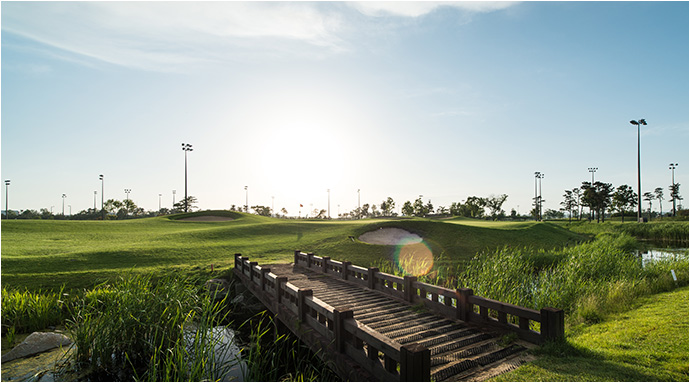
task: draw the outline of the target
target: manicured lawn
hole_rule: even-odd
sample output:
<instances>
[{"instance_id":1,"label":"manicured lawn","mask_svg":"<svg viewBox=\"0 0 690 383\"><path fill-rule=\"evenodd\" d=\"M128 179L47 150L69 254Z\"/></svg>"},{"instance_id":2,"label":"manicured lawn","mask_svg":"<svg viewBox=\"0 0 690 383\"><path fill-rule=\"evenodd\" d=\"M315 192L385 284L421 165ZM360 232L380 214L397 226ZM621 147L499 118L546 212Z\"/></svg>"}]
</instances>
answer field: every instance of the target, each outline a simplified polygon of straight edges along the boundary
<instances>
[{"instance_id":1,"label":"manicured lawn","mask_svg":"<svg viewBox=\"0 0 690 383\"><path fill-rule=\"evenodd\" d=\"M373 245L351 240L350 236L357 237L364 232L388 226L400 227L421 235L432 250L435 258L450 262L465 262L479 251L506 246L560 247L580 241L583 237L550 224L533 224L512 230L451 224L441 221L422 219L337 221L288 220L225 212L214 212L214 214L235 216L235 220L222 222L186 222L163 217L121 221L68 221L18 220L2 221L2 283L31 289L56 288L65 283L67 289L89 287L123 272L147 272L209 273L213 263L215 271L228 269L234 264L233 254L240 253L262 263L290 262L294 250L308 251L365 266L393 257L394 246Z\"/></svg>"},{"instance_id":2,"label":"manicured lawn","mask_svg":"<svg viewBox=\"0 0 690 383\"><path fill-rule=\"evenodd\" d=\"M543 349L537 360L518 369L498 377L498 381L688 381L688 359L689 355L688 342L688 286L667 293L663 293L639 299L637 308L613 316L608 320L597 324L570 330L565 344L548 346Z\"/></svg>"}]
</instances>

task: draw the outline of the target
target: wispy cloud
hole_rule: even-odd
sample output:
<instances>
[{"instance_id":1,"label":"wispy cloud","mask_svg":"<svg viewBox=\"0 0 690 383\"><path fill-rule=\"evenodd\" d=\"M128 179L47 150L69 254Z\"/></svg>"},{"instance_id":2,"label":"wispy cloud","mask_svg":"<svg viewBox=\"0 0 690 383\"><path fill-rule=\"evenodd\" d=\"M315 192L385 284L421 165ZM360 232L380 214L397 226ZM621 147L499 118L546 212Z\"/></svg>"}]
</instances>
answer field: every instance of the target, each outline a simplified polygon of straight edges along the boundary
<instances>
[{"instance_id":1,"label":"wispy cloud","mask_svg":"<svg viewBox=\"0 0 690 383\"><path fill-rule=\"evenodd\" d=\"M364 14L370 16L383 16L390 15L408 17L414 18L426 15L440 8L446 7L453 8L473 13L481 13L499 10L509 7L517 3L515 2L510 2L470 1L466 2L450 1L441 1L437 2L431 1L365 1L348 3Z\"/></svg>"},{"instance_id":2,"label":"wispy cloud","mask_svg":"<svg viewBox=\"0 0 690 383\"><path fill-rule=\"evenodd\" d=\"M240 60L292 57L322 57L350 51L363 37L358 31L364 24L377 22L379 15L389 15L395 18L408 18L419 17L442 7L450 7L471 13L492 11L505 8L515 3L467 2L357 2L352 3L308 2L172 2L6 2L2 4L2 31L33 40L52 48L52 54L59 50L95 61L144 70L169 71L184 70L191 66L213 62L225 63ZM366 17L351 18L353 10Z\"/></svg>"},{"instance_id":3,"label":"wispy cloud","mask_svg":"<svg viewBox=\"0 0 690 383\"><path fill-rule=\"evenodd\" d=\"M341 22L339 15L305 3L217 2L96 2L54 3L12 2L3 4L2 30L34 40L49 46L112 64L149 70L174 70L193 63L232 60L262 49L271 54L291 52L284 44L301 44L302 51L342 52L348 45L337 35Z\"/></svg>"}]
</instances>

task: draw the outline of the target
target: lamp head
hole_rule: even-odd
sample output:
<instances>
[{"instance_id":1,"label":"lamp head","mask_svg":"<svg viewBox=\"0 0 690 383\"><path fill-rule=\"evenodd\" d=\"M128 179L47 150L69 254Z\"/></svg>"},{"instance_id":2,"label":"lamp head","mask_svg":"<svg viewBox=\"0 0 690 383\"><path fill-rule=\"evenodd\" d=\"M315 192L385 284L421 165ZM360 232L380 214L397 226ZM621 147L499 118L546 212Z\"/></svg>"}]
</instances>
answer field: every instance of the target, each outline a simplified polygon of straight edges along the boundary
<instances>
[{"instance_id":1,"label":"lamp head","mask_svg":"<svg viewBox=\"0 0 690 383\"><path fill-rule=\"evenodd\" d=\"M639 123L643 125L647 125L646 121L645 119L641 119L640 118Z\"/></svg>"},{"instance_id":2,"label":"lamp head","mask_svg":"<svg viewBox=\"0 0 690 383\"><path fill-rule=\"evenodd\" d=\"M637 121L633 120L631 120L630 123L634 125L639 125L639 123Z\"/></svg>"}]
</instances>

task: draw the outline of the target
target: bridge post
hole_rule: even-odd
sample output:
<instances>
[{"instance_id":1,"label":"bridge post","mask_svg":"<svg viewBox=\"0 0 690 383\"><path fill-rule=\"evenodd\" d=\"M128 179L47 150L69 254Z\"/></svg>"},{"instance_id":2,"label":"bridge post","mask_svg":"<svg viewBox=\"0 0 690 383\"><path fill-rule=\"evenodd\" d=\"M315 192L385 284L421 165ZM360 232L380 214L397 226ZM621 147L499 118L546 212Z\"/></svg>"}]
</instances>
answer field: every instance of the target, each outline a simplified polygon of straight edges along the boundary
<instances>
[{"instance_id":1,"label":"bridge post","mask_svg":"<svg viewBox=\"0 0 690 383\"><path fill-rule=\"evenodd\" d=\"M239 266L241 266L241 253L235 253L234 255L235 263L234 265L235 269L238 269Z\"/></svg>"},{"instance_id":2,"label":"bridge post","mask_svg":"<svg viewBox=\"0 0 690 383\"><path fill-rule=\"evenodd\" d=\"M270 273L270 268L262 268L261 271L260 283L261 291L265 291L266 279L266 275L269 271Z\"/></svg>"},{"instance_id":3,"label":"bridge post","mask_svg":"<svg viewBox=\"0 0 690 383\"><path fill-rule=\"evenodd\" d=\"M307 254L307 268L311 269L312 263L312 258L314 255L314 253L312 252L308 253Z\"/></svg>"},{"instance_id":4,"label":"bridge post","mask_svg":"<svg viewBox=\"0 0 690 383\"><path fill-rule=\"evenodd\" d=\"M404 276L404 293L405 299L407 302L414 303L414 297L417 293L413 291L413 286L415 281L417 281L417 277L413 276Z\"/></svg>"},{"instance_id":5,"label":"bridge post","mask_svg":"<svg viewBox=\"0 0 690 383\"><path fill-rule=\"evenodd\" d=\"M326 274L328 269L327 270L328 263L331 259L330 257L324 256L322 258L322 271L325 275Z\"/></svg>"},{"instance_id":6,"label":"bridge post","mask_svg":"<svg viewBox=\"0 0 690 383\"><path fill-rule=\"evenodd\" d=\"M349 319L353 319L353 311L347 307L340 307L334 309L334 325L335 343L337 351L341 353L345 353L345 345L347 337L344 322Z\"/></svg>"},{"instance_id":7,"label":"bridge post","mask_svg":"<svg viewBox=\"0 0 690 383\"><path fill-rule=\"evenodd\" d=\"M249 262L249 268L250 276L249 274L250 281L254 282L254 275L253 270L254 266L258 265L258 262L254 261L255 262Z\"/></svg>"},{"instance_id":8,"label":"bridge post","mask_svg":"<svg viewBox=\"0 0 690 383\"><path fill-rule=\"evenodd\" d=\"M275 297L277 304L280 304L282 299L282 289L281 285L284 283L287 283L287 277L276 277L275 284L275 291L276 297Z\"/></svg>"},{"instance_id":9,"label":"bridge post","mask_svg":"<svg viewBox=\"0 0 690 383\"><path fill-rule=\"evenodd\" d=\"M348 269L351 264L351 262L347 261L343 261L342 264L342 279L347 280L348 278L349 271Z\"/></svg>"},{"instance_id":10,"label":"bridge post","mask_svg":"<svg viewBox=\"0 0 690 383\"><path fill-rule=\"evenodd\" d=\"M294 253L294 265L298 265L299 261L299 256L301 252L300 250L295 250Z\"/></svg>"},{"instance_id":11,"label":"bridge post","mask_svg":"<svg viewBox=\"0 0 690 383\"><path fill-rule=\"evenodd\" d=\"M304 323L308 311L310 309L305 303L305 298L313 296L313 291L310 289L297 289L298 300L297 304L298 306L299 320Z\"/></svg>"},{"instance_id":12,"label":"bridge post","mask_svg":"<svg viewBox=\"0 0 690 383\"><path fill-rule=\"evenodd\" d=\"M369 267L368 270L368 288L373 289L371 290L375 289L376 281L376 279L375 274L379 272L379 269L374 267Z\"/></svg>"},{"instance_id":13,"label":"bridge post","mask_svg":"<svg viewBox=\"0 0 690 383\"><path fill-rule=\"evenodd\" d=\"M402 381L430 381L430 350L422 345L417 343L401 346L400 379Z\"/></svg>"},{"instance_id":14,"label":"bridge post","mask_svg":"<svg viewBox=\"0 0 690 383\"><path fill-rule=\"evenodd\" d=\"M564 310L549 307L541 308L541 329L542 341L553 340L564 338Z\"/></svg>"},{"instance_id":15,"label":"bridge post","mask_svg":"<svg viewBox=\"0 0 690 383\"><path fill-rule=\"evenodd\" d=\"M467 322L471 321L471 314L473 311L473 305L469 302L469 298L473 295L473 290L468 288L461 288L457 290L457 298L456 315L457 319Z\"/></svg>"}]
</instances>

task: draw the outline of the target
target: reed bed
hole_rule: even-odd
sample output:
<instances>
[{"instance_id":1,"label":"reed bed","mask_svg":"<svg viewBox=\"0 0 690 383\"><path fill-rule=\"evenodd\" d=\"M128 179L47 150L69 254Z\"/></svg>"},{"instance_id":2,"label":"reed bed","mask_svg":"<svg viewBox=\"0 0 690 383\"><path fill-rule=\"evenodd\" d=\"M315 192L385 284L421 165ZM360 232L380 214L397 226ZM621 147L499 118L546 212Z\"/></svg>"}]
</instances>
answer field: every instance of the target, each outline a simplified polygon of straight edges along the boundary
<instances>
[{"instance_id":1,"label":"reed bed","mask_svg":"<svg viewBox=\"0 0 690 383\"><path fill-rule=\"evenodd\" d=\"M188 381L217 380L230 366L216 366L214 355L217 340L212 329L222 325L227 313L223 308L224 302L217 302L188 280L169 277L153 282L151 276L138 276L123 278L112 284L103 284L85 293L73 306L71 317L66 323L74 341L74 350L61 365L61 375L74 374L78 380L147 381Z\"/></svg>"},{"instance_id":2,"label":"reed bed","mask_svg":"<svg viewBox=\"0 0 690 383\"><path fill-rule=\"evenodd\" d=\"M594 241L556 250L535 249L528 247L505 247L492 251L482 252L463 265L454 265L443 262L442 255L431 273L421 276L417 280L450 288L469 287L478 295L529 308L556 307L566 310L570 323L593 323L601 321L609 314L626 310L639 297L671 290L676 287L688 284L688 253L680 254L674 258L651 261L644 266L642 260L633 253L638 246L636 239L627 234L600 233ZM382 271L402 276L411 267L390 262L379 262L376 266ZM678 279L673 281L671 269Z\"/></svg>"},{"instance_id":3,"label":"reed bed","mask_svg":"<svg viewBox=\"0 0 690 383\"><path fill-rule=\"evenodd\" d=\"M55 292L51 291L30 291L26 289L21 289L4 286L2 288L1 302L2 334L10 334L31 332L45 329L50 326L55 326L63 323L67 313L65 300L67 296L64 292L64 287Z\"/></svg>"}]
</instances>

